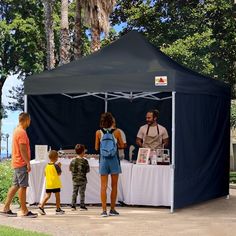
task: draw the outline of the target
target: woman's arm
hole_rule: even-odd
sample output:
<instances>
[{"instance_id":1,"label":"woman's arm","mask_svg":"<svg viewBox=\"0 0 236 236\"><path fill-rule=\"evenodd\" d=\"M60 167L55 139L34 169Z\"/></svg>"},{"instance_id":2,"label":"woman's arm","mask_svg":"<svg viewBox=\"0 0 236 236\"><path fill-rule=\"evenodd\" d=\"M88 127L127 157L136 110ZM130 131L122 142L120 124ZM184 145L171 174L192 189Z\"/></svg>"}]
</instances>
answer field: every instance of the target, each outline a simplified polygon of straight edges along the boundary
<instances>
[{"instance_id":1,"label":"woman's arm","mask_svg":"<svg viewBox=\"0 0 236 236\"><path fill-rule=\"evenodd\" d=\"M100 146L100 142L101 136L100 130L97 130L95 136L95 150L98 151L99 151Z\"/></svg>"},{"instance_id":2,"label":"woman's arm","mask_svg":"<svg viewBox=\"0 0 236 236\"><path fill-rule=\"evenodd\" d=\"M116 129L114 132L114 135L117 140L117 145L119 149L124 149L125 147L125 145L122 139L120 131Z\"/></svg>"}]
</instances>

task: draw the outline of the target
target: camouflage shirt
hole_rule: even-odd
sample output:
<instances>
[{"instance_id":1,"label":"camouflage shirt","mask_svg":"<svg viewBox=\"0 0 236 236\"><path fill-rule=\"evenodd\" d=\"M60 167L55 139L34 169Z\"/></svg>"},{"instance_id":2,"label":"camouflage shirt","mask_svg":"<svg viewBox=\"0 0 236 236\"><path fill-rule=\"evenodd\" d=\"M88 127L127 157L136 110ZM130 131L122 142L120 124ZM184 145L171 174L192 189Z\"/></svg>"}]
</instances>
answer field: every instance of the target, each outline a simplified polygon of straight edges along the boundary
<instances>
[{"instance_id":1,"label":"camouflage shirt","mask_svg":"<svg viewBox=\"0 0 236 236\"><path fill-rule=\"evenodd\" d=\"M72 172L72 176L73 184L77 184L86 182L87 184L87 180L86 175L90 170L89 164L87 160L83 158L76 158L72 160L70 164L70 171Z\"/></svg>"}]
</instances>

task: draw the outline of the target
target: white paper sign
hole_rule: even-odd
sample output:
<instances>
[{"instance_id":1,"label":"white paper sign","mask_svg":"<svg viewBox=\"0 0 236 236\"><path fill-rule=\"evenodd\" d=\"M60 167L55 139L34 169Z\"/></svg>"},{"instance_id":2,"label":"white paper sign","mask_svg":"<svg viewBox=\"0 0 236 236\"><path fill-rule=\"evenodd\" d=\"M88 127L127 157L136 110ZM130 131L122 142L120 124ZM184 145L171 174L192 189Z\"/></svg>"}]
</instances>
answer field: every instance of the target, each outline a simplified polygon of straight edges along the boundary
<instances>
[{"instance_id":1,"label":"white paper sign","mask_svg":"<svg viewBox=\"0 0 236 236\"><path fill-rule=\"evenodd\" d=\"M38 160L48 160L48 146L46 145L35 145L35 159Z\"/></svg>"}]
</instances>

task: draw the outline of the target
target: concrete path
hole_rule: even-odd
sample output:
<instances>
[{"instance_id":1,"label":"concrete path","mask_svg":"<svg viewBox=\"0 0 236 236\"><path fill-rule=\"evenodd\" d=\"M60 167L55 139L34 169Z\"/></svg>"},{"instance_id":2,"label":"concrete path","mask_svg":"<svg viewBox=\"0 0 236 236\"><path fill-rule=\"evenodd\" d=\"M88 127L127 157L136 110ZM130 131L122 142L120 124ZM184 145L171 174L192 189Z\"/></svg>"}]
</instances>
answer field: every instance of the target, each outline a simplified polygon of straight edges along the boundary
<instances>
[{"instance_id":1,"label":"concrete path","mask_svg":"<svg viewBox=\"0 0 236 236\"><path fill-rule=\"evenodd\" d=\"M35 231L48 233L49 235L62 236L87 236L91 235L96 236L102 235L105 236L109 235L114 236L130 235L141 236L167 236L171 235L178 236L236 236L236 189L230 189L230 199L221 198L179 210L172 214L170 213L168 208L156 207L119 207L116 209L120 212L120 216L103 218L100 217L101 207L88 206L89 211L85 212L76 211L72 212L69 207L62 208L66 211L66 215L56 216L54 207L50 206L46 208L47 216L40 216L36 219L27 219L19 217L13 218L7 218L0 215L0 225L5 225ZM30 207L33 212L37 211L37 207ZM1 204L0 209L3 209Z\"/></svg>"}]
</instances>

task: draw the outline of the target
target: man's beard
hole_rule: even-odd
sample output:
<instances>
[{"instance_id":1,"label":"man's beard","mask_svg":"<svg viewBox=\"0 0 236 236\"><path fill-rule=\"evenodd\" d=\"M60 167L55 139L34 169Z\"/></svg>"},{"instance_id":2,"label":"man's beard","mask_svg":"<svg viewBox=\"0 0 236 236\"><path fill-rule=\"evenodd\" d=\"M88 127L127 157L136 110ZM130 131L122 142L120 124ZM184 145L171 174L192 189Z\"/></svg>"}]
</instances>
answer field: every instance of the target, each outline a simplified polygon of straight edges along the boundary
<instances>
[{"instance_id":1,"label":"man's beard","mask_svg":"<svg viewBox=\"0 0 236 236\"><path fill-rule=\"evenodd\" d=\"M155 123L154 119L153 121L147 121L148 126L149 125L153 125Z\"/></svg>"}]
</instances>

